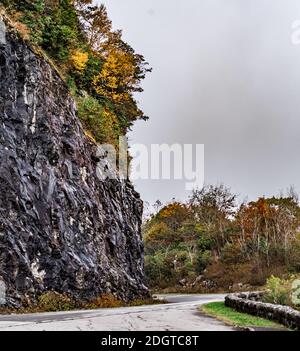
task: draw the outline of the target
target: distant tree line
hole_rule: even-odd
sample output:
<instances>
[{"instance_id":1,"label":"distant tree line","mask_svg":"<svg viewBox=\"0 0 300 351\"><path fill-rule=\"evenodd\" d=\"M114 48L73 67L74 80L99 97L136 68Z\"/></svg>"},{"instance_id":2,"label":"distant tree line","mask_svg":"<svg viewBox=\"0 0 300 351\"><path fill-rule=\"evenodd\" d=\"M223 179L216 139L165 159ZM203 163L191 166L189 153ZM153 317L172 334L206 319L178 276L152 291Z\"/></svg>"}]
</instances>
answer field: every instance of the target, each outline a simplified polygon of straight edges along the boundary
<instances>
[{"instance_id":1,"label":"distant tree line","mask_svg":"<svg viewBox=\"0 0 300 351\"><path fill-rule=\"evenodd\" d=\"M209 185L200 190L195 190L190 198L186 203L172 202L158 209L157 213L147 220L144 225L144 234L146 257L146 271L151 286L160 288L175 287L182 279L192 283L200 275L203 281L209 281L214 289L227 289L234 284L239 282L255 286L264 284L271 274L280 275L300 272L300 210L297 194L291 189L287 194L269 198L262 197L257 200L238 205L236 195L223 185L213 186Z\"/></svg>"}]
</instances>

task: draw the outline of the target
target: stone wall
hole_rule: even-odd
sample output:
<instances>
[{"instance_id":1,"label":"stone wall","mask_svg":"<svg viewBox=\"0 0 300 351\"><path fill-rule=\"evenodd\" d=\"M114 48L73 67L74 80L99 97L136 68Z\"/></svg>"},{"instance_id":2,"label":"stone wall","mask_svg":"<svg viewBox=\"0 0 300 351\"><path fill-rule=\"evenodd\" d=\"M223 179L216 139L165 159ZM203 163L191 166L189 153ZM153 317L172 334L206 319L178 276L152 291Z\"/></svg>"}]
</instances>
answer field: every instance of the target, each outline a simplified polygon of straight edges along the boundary
<instances>
[{"instance_id":1,"label":"stone wall","mask_svg":"<svg viewBox=\"0 0 300 351\"><path fill-rule=\"evenodd\" d=\"M278 305L267 303L262 302L261 300L265 292L251 292L245 293L231 294L225 297L225 305L234 309L238 311L269 319L275 321L284 325L290 328L300 330L300 312L290 307L286 306Z\"/></svg>"}]
</instances>

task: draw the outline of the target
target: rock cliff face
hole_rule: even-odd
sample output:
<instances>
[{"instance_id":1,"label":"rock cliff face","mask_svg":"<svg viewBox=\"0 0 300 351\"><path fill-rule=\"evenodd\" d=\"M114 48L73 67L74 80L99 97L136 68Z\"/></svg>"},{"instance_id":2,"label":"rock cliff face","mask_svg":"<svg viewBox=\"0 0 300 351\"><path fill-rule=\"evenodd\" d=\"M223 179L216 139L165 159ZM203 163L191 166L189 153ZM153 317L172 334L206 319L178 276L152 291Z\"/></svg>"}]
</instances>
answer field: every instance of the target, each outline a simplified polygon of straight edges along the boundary
<instances>
[{"instance_id":1,"label":"rock cliff face","mask_svg":"<svg viewBox=\"0 0 300 351\"><path fill-rule=\"evenodd\" d=\"M34 302L39 294L49 290L66 293L78 299L90 299L102 293L112 293L125 300L148 296L148 291L144 281L143 258L143 246L140 233L142 210L142 202L130 183L126 181L116 180L99 181L96 175L97 158L95 145L85 137L80 123L76 115L76 106L65 85L53 68L42 58L37 55L5 25L0 18L0 305L18 306L24 301Z\"/></svg>"}]
</instances>

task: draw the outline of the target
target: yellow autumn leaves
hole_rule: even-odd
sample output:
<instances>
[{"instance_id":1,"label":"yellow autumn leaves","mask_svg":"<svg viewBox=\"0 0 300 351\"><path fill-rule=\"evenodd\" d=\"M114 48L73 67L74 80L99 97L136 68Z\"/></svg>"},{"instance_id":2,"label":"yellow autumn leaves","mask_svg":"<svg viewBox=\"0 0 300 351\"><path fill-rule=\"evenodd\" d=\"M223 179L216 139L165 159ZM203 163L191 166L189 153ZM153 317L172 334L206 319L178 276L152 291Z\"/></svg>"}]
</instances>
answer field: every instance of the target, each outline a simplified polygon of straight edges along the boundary
<instances>
[{"instance_id":1,"label":"yellow autumn leaves","mask_svg":"<svg viewBox=\"0 0 300 351\"><path fill-rule=\"evenodd\" d=\"M103 58L104 63L100 72L93 79L93 86L97 94L112 99L114 102L119 103L130 100L129 88L139 83L135 76L135 63L133 62L132 55L119 49L113 48L107 55L107 57ZM82 73L85 70L89 57L88 53L79 50L74 50L70 58L71 63L74 69Z\"/></svg>"},{"instance_id":2,"label":"yellow autumn leaves","mask_svg":"<svg viewBox=\"0 0 300 351\"><path fill-rule=\"evenodd\" d=\"M123 51L116 49L112 49L108 54L106 58L101 71L98 75L94 77L93 82L94 88L98 95L107 97L111 99L116 103L120 103L124 101L128 101L131 97L129 91L131 86L137 84L135 77L135 68L134 63L132 59L132 55Z\"/></svg>"},{"instance_id":3,"label":"yellow autumn leaves","mask_svg":"<svg viewBox=\"0 0 300 351\"><path fill-rule=\"evenodd\" d=\"M84 52L79 49L75 50L74 50L71 55L70 58L71 63L75 70L80 71L80 72L85 70L86 65L89 59L89 56L87 52Z\"/></svg>"}]
</instances>

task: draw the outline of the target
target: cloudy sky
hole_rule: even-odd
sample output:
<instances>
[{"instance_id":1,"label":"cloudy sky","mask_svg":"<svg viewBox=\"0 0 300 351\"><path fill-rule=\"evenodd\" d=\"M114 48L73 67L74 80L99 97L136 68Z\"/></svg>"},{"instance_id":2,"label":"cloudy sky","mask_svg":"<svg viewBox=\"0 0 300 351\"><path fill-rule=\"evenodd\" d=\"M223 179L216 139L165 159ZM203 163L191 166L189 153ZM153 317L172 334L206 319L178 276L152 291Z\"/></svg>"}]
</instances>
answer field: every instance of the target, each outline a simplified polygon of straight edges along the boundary
<instances>
[{"instance_id":1,"label":"cloudy sky","mask_svg":"<svg viewBox=\"0 0 300 351\"><path fill-rule=\"evenodd\" d=\"M101 2L106 4L115 28L123 29L124 38L151 63L153 70L144 83L145 92L138 97L141 107L150 118L148 122L138 122L130 134L130 144L140 143L151 144L172 143L205 144L205 182L210 183L224 182L243 198L253 199L257 196L275 194L293 184L300 191L300 164L299 160L300 140L300 45L292 45L292 24L300 18L300 0L164 0L107 0ZM188 196L183 181L151 181L142 180L135 183L145 201L153 202L158 198L166 201L175 198L184 199Z\"/></svg>"}]
</instances>

